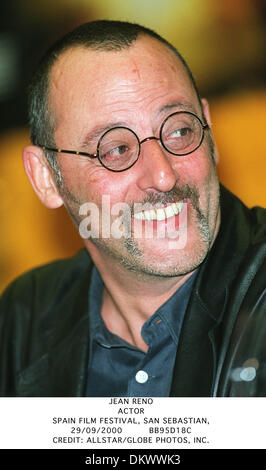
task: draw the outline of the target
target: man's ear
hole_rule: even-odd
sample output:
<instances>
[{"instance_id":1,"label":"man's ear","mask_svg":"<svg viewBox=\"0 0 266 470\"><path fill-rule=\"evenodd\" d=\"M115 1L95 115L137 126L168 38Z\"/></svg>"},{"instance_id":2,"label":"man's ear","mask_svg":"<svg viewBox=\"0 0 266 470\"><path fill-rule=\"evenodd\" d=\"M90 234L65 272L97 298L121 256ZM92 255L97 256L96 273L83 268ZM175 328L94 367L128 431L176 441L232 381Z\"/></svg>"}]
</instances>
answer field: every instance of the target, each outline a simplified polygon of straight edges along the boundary
<instances>
[{"instance_id":1,"label":"man's ear","mask_svg":"<svg viewBox=\"0 0 266 470\"><path fill-rule=\"evenodd\" d=\"M213 146L214 160L216 164L219 162L219 153L215 143L214 138L212 131L212 127L211 120L210 111L208 102L205 98L201 100L203 111L204 116L207 123L209 127L210 131L209 131Z\"/></svg>"},{"instance_id":2,"label":"man's ear","mask_svg":"<svg viewBox=\"0 0 266 470\"><path fill-rule=\"evenodd\" d=\"M32 146L26 146L23 151L23 162L26 173L35 192L43 204L50 209L54 209L59 207L63 205L63 201L58 191L54 178L52 171L42 149L39 147L31 145Z\"/></svg>"}]
</instances>

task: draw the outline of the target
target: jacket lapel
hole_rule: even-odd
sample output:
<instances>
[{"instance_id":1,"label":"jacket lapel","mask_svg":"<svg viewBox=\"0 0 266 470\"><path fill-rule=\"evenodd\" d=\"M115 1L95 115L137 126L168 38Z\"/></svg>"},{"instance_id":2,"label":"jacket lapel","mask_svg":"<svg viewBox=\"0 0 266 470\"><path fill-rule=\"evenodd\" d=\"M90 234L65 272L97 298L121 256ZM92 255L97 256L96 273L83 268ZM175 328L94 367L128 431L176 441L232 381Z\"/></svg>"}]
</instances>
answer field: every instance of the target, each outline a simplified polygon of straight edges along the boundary
<instances>
[{"instance_id":1,"label":"jacket lapel","mask_svg":"<svg viewBox=\"0 0 266 470\"><path fill-rule=\"evenodd\" d=\"M179 341L172 382L170 396L187 397L203 397L210 396L215 376L219 335L217 335L217 327L221 321L215 319L210 313L207 306L203 303L196 290L193 294L187 311L185 317Z\"/></svg>"},{"instance_id":2,"label":"jacket lapel","mask_svg":"<svg viewBox=\"0 0 266 470\"><path fill-rule=\"evenodd\" d=\"M185 316L178 347L171 390L171 396L214 396L219 378L217 374L221 369L224 358L224 354L232 326L227 316L231 315L229 305L229 295L241 262L245 255L248 244L247 216L246 209L243 205L236 202L225 188L221 187L221 226L217 237L213 246L204 262L200 267L188 308Z\"/></svg>"}]
</instances>

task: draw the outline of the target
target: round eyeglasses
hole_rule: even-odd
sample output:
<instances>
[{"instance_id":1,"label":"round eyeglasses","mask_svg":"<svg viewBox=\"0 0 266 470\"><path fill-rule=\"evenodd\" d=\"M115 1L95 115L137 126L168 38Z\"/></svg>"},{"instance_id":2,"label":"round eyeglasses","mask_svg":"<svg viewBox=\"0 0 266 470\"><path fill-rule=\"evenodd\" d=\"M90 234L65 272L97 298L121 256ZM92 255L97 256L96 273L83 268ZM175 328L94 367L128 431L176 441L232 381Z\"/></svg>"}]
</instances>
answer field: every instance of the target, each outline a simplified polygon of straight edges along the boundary
<instances>
[{"instance_id":1,"label":"round eyeglasses","mask_svg":"<svg viewBox=\"0 0 266 470\"><path fill-rule=\"evenodd\" d=\"M208 124L203 124L200 118L192 112L184 111L179 111L171 114L165 118L160 128L159 137L151 136L140 141L136 133L132 130L126 127L121 126L112 128L103 133L98 142L96 154L91 154L80 151L57 149L38 144L44 150L62 153L72 154L94 158L98 158L99 162L108 170L117 172L124 171L132 167L138 159L141 151L141 145L148 140L159 140L163 148L171 154L178 156L182 156L187 155L193 152L201 145L204 135L204 131L208 128Z\"/></svg>"}]
</instances>

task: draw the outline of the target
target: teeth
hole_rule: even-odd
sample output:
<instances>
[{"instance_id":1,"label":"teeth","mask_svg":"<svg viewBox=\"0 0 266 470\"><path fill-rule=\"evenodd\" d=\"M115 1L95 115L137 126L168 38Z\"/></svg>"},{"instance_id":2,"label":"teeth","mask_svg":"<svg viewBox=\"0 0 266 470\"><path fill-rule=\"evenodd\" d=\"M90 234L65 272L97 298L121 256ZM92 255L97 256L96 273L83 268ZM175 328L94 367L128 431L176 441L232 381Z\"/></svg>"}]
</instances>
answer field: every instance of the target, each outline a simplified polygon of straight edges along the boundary
<instances>
[{"instance_id":1,"label":"teeth","mask_svg":"<svg viewBox=\"0 0 266 470\"><path fill-rule=\"evenodd\" d=\"M165 210L163 209L157 209L156 212L156 219L159 220L163 220L167 217L166 214Z\"/></svg>"},{"instance_id":2,"label":"teeth","mask_svg":"<svg viewBox=\"0 0 266 470\"><path fill-rule=\"evenodd\" d=\"M152 216L151 211L145 210L147 211L144 211L143 215L146 220L152 220Z\"/></svg>"},{"instance_id":3,"label":"teeth","mask_svg":"<svg viewBox=\"0 0 266 470\"><path fill-rule=\"evenodd\" d=\"M179 202L171 204L164 208L154 209L138 212L134 214L134 218L140 220L157 220L159 221L167 219L172 217L180 213L184 204L183 201L179 201Z\"/></svg>"},{"instance_id":4,"label":"teeth","mask_svg":"<svg viewBox=\"0 0 266 470\"><path fill-rule=\"evenodd\" d=\"M167 218L171 217L177 214L178 214L178 209L177 211L176 205L170 205L172 206L167 206L164 210L166 214Z\"/></svg>"}]
</instances>

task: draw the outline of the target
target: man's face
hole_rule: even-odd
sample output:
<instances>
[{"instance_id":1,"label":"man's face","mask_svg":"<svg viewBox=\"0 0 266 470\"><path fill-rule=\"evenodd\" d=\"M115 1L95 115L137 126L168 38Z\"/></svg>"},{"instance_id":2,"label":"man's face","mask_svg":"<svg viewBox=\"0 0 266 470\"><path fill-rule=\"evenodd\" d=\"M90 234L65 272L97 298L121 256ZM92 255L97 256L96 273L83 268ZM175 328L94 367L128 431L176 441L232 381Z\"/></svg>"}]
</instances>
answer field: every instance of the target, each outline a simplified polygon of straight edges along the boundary
<instances>
[{"instance_id":1,"label":"man's face","mask_svg":"<svg viewBox=\"0 0 266 470\"><path fill-rule=\"evenodd\" d=\"M102 202L104 196L109 198L111 210L118 203L126 203L132 210L130 238L103 237L100 229L100 237L86 240L85 245L99 263L121 263L129 269L139 273L167 276L175 276L190 272L198 266L205 257L217 233L219 222L219 187L214 165L210 133L206 130L202 145L188 156L174 156L167 152L157 140L149 140L142 144L140 157L133 167L123 172L112 172L102 166L98 160L84 157L64 154L58 156L64 183L61 193L66 207L77 225L83 218L79 213L81 204L88 202L96 204L101 214L103 210ZM99 137L110 127L124 126L133 130L141 140L152 135L158 137L161 124L169 114L179 111L191 111L203 118L199 102L184 67L173 52L155 39L142 37L130 47L117 52L97 51L81 48L70 49L58 59L51 73L50 102L56 120L55 141L58 148L95 153ZM134 204L148 203L155 209L169 206L177 201L183 201L187 219L186 243L176 249L169 245L171 234L181 223L182 213L163 220L149 221L136 219L133 214ZM116 215L111 215L110 223L114 222ZM161 233L166 233L165 237L157 236ZM121 223L127 224L128 220Z\"/></svg>"}]
</instances>

